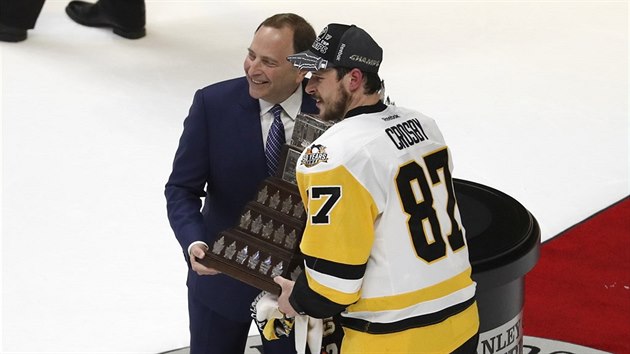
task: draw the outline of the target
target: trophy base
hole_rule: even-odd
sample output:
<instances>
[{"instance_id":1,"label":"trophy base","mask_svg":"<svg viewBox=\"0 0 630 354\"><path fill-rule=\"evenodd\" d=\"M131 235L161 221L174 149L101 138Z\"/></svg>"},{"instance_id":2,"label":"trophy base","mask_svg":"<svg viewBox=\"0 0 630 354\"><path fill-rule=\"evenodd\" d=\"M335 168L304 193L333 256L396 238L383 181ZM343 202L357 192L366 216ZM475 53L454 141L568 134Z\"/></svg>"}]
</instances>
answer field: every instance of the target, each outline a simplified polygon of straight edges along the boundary
<instances>
[{"instance_id":1,"label":"trophy base","mask_svg":"<svg viewBox=\"0 0 630 354\"><path fill-rule=\"evenodd\" d=\"M205 266L220 270L222 273L261 290L277 295L281 294L281 289L279 285L275 283L272 279L267 276L253 272L247 272L229 262L225 261L220 258L216 257L211 253L206 253L205 259L198 259L199 262Z\"/></svg>"},{"instance_id":2,"label":"trophy base","mask_svg":"<svg viewBox=\"0 0 630 354\"><path fill-rule=\"evenodd\" d=\"M302 271L302 259L301 254L297 248L287 249L271 240L270 241L258 238L240 229L228 229L219 234L220 239L207 251L205 257L198 261L205 266L213 268L231 277L257 288L279 295L282 289L273 281L274 277L279 275L294 281Z\"/></svg>"}]
</instances>

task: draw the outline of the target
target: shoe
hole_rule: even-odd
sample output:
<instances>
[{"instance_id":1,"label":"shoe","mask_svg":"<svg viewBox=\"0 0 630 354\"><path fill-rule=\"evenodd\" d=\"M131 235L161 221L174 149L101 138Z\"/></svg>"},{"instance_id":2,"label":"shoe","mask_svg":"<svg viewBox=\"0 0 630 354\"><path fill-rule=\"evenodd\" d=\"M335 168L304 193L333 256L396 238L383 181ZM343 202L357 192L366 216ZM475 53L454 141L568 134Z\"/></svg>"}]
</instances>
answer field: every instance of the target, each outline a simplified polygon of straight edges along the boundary
<instances>
[{"instance_id":1,"label":"shoe","mask_svg":"<svg viewBox=\"0 0 630 354\"><path fill-rule=\"evenodd\" d=\"M18 42L23 41L27 39L27 30L13 27L5 25L0 22L0 41L9 42Z\"/></svg>"},{"instance_id":2,"label":"shoe","mask_svg":"<svg viewBox=\"0 0 630 354\"><path fill-rule=\"evenodd\" d=\"M98 2L94 4L82 1L75 0L70 2L66 8L66 12L69 17L76 22L82 25L92 27L111 27L114 33L128 39L138 39L143 37L147 34L144 25L144 17L139 20L137 25L130 25L121 23L120 19L116 19L113 15L107 13Z\"/></svg>"}]
</instances>

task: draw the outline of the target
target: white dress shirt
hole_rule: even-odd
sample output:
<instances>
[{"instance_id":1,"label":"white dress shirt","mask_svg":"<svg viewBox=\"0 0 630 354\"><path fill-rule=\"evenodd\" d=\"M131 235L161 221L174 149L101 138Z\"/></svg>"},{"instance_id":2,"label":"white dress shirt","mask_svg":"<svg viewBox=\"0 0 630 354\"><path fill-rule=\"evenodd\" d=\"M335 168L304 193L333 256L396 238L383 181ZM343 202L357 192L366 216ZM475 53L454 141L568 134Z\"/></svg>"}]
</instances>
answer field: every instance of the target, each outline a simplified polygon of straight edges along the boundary
<instances>
[{"instance_id":1,"label":"white dress shirt","mask_svg":"<svg viewBox=\"0 0 630 354\"><path fill-rule=\"evenodd\" d=\"M302 102L302 97L303 93L301 84L293 94L284 101L280 103L283 109L281 117L285 130L285 136L287 144L291 141L295 120L300 110ZM261 119L261 123L263 138L263 144L267 143L266 142L269 131L274 118L272 113L270 111L274 104L263 100L259 98Z\"/></svg>"}]
</instances>

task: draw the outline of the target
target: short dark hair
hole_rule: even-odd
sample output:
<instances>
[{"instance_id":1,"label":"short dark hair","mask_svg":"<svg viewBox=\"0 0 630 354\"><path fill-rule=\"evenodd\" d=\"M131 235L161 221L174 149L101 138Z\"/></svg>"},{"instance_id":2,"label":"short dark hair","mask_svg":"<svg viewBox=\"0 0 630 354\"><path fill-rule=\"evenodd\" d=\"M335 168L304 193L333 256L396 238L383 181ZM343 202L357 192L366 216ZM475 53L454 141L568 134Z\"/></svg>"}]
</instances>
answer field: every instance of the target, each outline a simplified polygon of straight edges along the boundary
<instances>
[{"instance_id":1,"label":"short dark hair","mask_svg":"<svg viewBox=\"0 0 630 354\"><path fill-rule=\"evenodd\" d=\"M365 94L373 94L378 92L382 87L382 81L377 73L373 73L369 72L361 71L366 79L363 86ZM347 74L352 70L352 68L342 67L335 67L337 74L337 80L340 80Z\"/></svg>"},{"instance_id":2,"label":"short dark hair","mask_svg":"<svg viewBox=\"0 0 630 354\"><path fill-rule=\"evenodd\" d=\"M289 13L279 13L281 14L276 14L266 19L260 24L256 30L256 33L262 26L280 29L281 28L288 27L292 29L294 33L293 36L293 45L295 53L298 53L309 49L315 40L316 36L315 30L313 28L306 20L297 14Z\"/></svg>"}]
</instances>

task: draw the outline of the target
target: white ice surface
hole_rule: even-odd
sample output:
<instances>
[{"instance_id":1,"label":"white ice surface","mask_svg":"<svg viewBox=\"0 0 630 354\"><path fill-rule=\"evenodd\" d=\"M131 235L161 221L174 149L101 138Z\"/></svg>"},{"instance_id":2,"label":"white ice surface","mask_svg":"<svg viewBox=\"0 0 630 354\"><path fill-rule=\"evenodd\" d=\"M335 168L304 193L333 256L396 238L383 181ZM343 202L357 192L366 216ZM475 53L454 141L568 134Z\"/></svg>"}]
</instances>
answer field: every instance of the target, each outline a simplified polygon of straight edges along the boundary
<instances>
[{"instance_id":1,"label":"white ice surface","mask_svg":"<svg viewBox=\"0 0 630 354\"><path fill-rule=\"evenodd\" d=\"M456 167L455 176L497 188L520 201L539 220L544 241L628 195L628 2L584 1L450 1L446 2L310 1L199 1L147 0L148 36L136 41L124 40L107 30L82 27L69 20L63 11L67 1L49 0L27 42L0 44L2 147L2 353L156 353L188 345L184 259L166 219L163 191L182 126L195 90L213 82L242 75L242 63L255 28L265 17L278 12L295 12L307 18L319 32L328 22L354 23L369 31L385 50L382 72L389 96L399 105L415 108L436 119L452 149Z\"/></svg>"}]
</instances>

